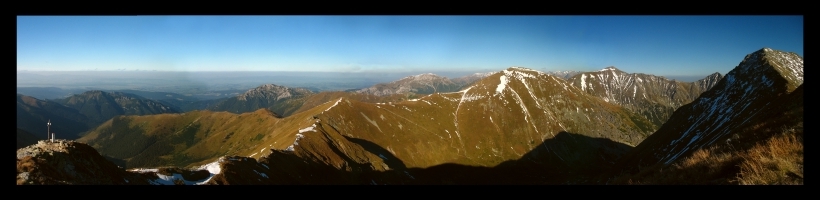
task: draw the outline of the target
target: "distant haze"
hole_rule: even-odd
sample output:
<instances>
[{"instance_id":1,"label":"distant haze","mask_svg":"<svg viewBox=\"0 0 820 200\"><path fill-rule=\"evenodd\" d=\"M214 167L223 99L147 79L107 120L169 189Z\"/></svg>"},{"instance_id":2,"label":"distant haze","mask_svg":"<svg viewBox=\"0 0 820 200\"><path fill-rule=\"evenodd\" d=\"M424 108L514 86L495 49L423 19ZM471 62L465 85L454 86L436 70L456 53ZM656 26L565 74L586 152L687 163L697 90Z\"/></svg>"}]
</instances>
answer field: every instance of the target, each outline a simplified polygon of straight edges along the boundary
<instances>
[{"instance_id":1,"label":"distant haze","mask_svg":"<svg viewBox=\"0 0 820 200\"><path fill-rule=\"evenodd\" d=\"M375 72L355 73L333 72L277 72L273 71L249 72L244 71L224 72L195 72L143 71L17 71L17 87L54 87L66 89L102 89L106 90L135 89L149 91L174 92L184 94L222 90L246 90L264 84L274 84L291 87L304 87L321 91L345 90L369 87L375 84L394 81L407 76L424 73L428 71L394 72ZM455 71L432 71L438 75L455 78L471 74L477 72Z\"/></svg>"}]
</instances>

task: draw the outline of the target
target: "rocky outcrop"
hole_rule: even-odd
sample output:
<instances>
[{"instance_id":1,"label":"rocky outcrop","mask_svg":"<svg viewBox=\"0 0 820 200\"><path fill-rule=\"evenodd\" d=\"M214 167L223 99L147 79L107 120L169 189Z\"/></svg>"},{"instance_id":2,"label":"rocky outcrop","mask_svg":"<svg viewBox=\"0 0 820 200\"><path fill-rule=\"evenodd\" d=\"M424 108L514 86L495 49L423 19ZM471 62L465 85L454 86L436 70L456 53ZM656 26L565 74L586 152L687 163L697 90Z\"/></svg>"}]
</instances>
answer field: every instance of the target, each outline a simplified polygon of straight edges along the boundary
<instances>
[{"instance_id":1,"label":"rocky outcrop","mask_svg":"<svg viewBox=\"0 0 820 200\"><path fill-rule=\"evenodd\" d=\"M17 185L97 185L101 184L110 185L143 184L148 184L146 175L128 172L107 160L91 147L85 144L67 140L40 140L37 144L31 145L17 150Z\"/></svg>"}]
</instances>

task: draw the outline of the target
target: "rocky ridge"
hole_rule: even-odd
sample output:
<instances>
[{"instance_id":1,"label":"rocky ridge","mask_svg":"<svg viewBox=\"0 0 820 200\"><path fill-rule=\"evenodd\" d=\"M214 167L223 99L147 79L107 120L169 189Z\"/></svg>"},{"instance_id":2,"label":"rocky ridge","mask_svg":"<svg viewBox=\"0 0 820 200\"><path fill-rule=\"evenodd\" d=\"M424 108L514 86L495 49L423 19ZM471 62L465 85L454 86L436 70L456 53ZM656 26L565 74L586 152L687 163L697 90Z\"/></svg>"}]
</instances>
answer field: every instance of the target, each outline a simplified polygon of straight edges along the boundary
<instances>
[{"instance_id":1,"label":"rocky ridge","mask_svg":"<svg viewBox=\"0 0 820 200\"><path fill-rule=\"evenodd\" d=\"M735 135L752 134L745 132L747 128L757 123L776 120L771 118L773 113L783 112L776 108L785 100L781 100L803 84L803 59L795 54L778 51L767 48L763 48L746 56L742 62L730 72L716 85L690 104L682 107L654 134L641 143L626 159L621 162L629 168L659 164L667 165L673 163L699 149L703 149L720 142L730 140Z\"/></svg>"},{"instance_id":2,"label":"rocky ridge","mask_svg":"<svg viewBox=\"0 0 820 200\"><path fill-rule=\"evenodd\" d=\"M425 73L406 77L399 80L388 83L375 84L374 86L356 91L358 93L363 93L381 96L397 94L405 94L409 93L420 94L431 94L437 92L450 92L455 91L460 88L460 85L445 77L439 76L432 73Z\"/></svg>"},{"instance_id":3,"label":"rocky ridge","mask_svg":"<svg viewBox=\"0 0 820 200\"><path fill-rule=\"evenodd\" d=\"M702 93L708 90L716 84L722 77L719 73L714 73L700 80L693 82L683 82L666 79L665 77L639 73L627 73L615 67L611 66L595 72L587 72L576 75L568 79L575 87L579 88L589 94L597 96L607 102L615 104L637 113L652 121L658 127L662 125L676 109L691 102L695 99Z\"/></svg>"},{"instance_id":4,"label":"rocky ridge","mask_svg":"<svg viewBox=\"0 0 820 200\"><path fill-rule=\"evenodd\" d=\"M98 124L110 119L118 115L145 115L167 113L179 113L180 111L172 107L153 100L147 99L133 94L117 92L108 92L97 90L92 90L63 99L55 100L66 106L77 110L95 123Z\"/></svg>"},{"instance_id":5,"label":"rocky ridge","mask_svg":"<svg viewBox=\"0 0 820 200\"><path fill-rule=\"evenodd\" d=\"M305 99L314 94L310 90L302 88L293 88L272 84L265 84L250 90L240 95L217 102L214 105L208 106L207 110L218 111L226 111L236 113L241 113L252 112L262 108L268 109L280 116L288 116L292 114L301 107Z\"/></svg>"}]
</instances>

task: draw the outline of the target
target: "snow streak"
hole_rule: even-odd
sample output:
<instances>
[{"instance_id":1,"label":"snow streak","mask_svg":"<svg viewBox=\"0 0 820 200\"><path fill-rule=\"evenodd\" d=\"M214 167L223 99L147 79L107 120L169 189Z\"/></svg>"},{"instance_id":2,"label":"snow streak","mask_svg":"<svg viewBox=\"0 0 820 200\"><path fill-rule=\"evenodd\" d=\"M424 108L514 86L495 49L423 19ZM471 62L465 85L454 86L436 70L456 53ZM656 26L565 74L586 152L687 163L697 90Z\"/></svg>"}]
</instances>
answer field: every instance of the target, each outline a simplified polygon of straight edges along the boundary
<instances>
[{"instance_id":1,"label":"snow streak","mask_svg":"<svg viewBox=\"0 0 820 200\"><path fill-rule=\"evenodd\" d=\"M329 110L337 105L341 102L342 98L339 98L333 105L329 107L325 110L323 112L329 111Z\"/></svg>"}]
</instances>

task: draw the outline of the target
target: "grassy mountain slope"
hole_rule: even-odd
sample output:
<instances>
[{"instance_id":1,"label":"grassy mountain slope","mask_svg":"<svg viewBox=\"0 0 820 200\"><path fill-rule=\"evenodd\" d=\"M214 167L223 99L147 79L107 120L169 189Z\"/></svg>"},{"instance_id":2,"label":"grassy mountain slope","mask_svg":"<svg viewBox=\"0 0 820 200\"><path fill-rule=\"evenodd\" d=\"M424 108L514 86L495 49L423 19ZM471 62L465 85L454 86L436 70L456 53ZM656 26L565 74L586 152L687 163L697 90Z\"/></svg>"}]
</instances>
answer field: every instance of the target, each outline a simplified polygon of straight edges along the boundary
<instances>
[{"instance_id":1,"label":"grassy mountain slope","mask_svg":"<svg viewBox=\"0 0 820 200\"><path fill-rule=\"evenodd\" d=\"M401 102L368 103L342 97L284 118L278 118L263 110L239 115L222 112L199 111L181 114L118 117L108 122L82 139L98 149L103 154L128 161L128 167L167 165L198 165L224 155L237 155L259 158L271 153L270 149L286 150L303 159L310 160L347 171L365 168L381 171L401 166L405 168L424 168L445 163L491 167L505 161L519 159L545 141L563 132L570 132L594 138L607 138L620 143L637 144L654 128L648 121L616 105L610 104L569 85L565 80L536 71L520 68L511 68L481 80L471 87L460 92L434 94ZM569 146L560 150L545 150L559 156L571 157L575 154ZM146 160L157 157L162 159L152 164ZM401 164L390 162L401 159ZM589 122L600 126L588 126ZM396 159L387 158L388 154Z\"/></svg>"},{"instance_id":2,"label":"grassy mountain slope","mask_svg":"<svg viewBox=\"0 0 820 200\"><path fill-rule=\"evenodd\" d=\"M293 113L296 113L308 110L325 103L329 102L334 101L340 98L344 98L358 101L362 102L373 103L394 102L403 101L409 99L416 98L418 95L408 94L397 94L380 96L368 94L360 93L349 92L331 91L327 91L314 94L304 98L304 101L298 110Z\"/></svg>"},{"instance_id":3,"label":"grassy mountain slope","mask_svg":"<svg viewBox=\"0 0 820 200\"><path fill-rule=\"evenodd\" d=\"M338 130L384 146L411 167L425 167L447 162L487 166L491 166L506 160L516 159L536 146L542 141L564 131L596 137L603 137L626 143L637 144L652 128L638 116L633 116L621 109L591 96L582 93L558 78L534 71L512 68L480 80L472 87L461 92L429 95L418 99L399 103L375 105L343 102L330 112L341 112L346 114L328 114L327 123L336 126ZM602 126L586 126L587 123L598 123Z\"/></svg>"},{"instance_id":4,"label":"grassy mountain slope","mask_svg":"<svg viewBox=\"0 0 820 200\"><path fill-rule=\"evenodd\" d=\"M104 155L127 161L127 167L163 166L168 165L184 166L191 163L235 153L236 149L250 148L249 144L261 139L270 133L279 121L270 111L262 109L256 112L239 115L225 112L195 111L179 114L165 114L145 116L118 116L108 121L78 140L94 147Z\"/></svg>"}]
</instances>

